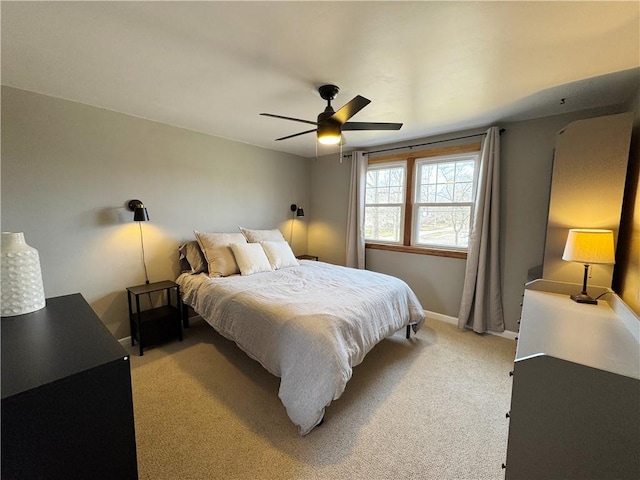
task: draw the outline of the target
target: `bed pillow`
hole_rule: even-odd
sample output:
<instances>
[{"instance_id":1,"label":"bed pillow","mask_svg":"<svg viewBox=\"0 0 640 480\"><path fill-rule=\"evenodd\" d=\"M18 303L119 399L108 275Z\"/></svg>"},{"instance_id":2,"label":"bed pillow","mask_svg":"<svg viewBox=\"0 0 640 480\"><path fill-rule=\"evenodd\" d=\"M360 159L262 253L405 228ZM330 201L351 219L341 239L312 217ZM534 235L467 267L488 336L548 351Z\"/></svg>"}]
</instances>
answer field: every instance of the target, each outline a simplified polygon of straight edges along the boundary
<instances>
[{"instance_id":1,"label":"bed pillow","mask_svg":"<svg viewBox=\"0 0 640 480\"><path fill-rule=\"evenodd\" d=\"M209 277L222 277L240 273L240 271L230 246L233 243L246 243L244 236L239 233L206 233L194 231L198 243L207 261Z\"/></svg>"},{"instance_id":2,"label":"bed pillow","mask_svg":"<svg viewBox=\"0 0 640 480\"><path fill-rule=\"evenodd\" d=\"M247 229L242 227L238 227L246 239L247 242L252 243L258 243L262 241L277 241L284 242L286 241L282 234L278 229L262 230Z\"/></svg>"},{"instance_id":3,"label":"bed pillow","mask_svg":"<svg viewBox=\"0 0 640 480\"><path fill-rule=\"evenodd\" d=\"M240 270L241 275L245 276L272 270L271 265L261 245L256 243L248 243L235 243L231 244L231 250L232 250Z\"/></svg>"},{"instance_id":4,"label":"bed pillow","mask_svg":"<svg viewBox=\"0 0 640 480\"><path fill-rule=\"evenodd\" d=\"M261 244L272 268L275 270L288 267L299 266L299 263L294 254L291 248L287 242L275 241L262 241Z\"/></svg>"},{"instance_id":5,"label":"bed pillow","mask_svg":"<svg viewBox=\"0 0 640 480\"><path fill-rule=\"evenodd\" d=\"M179 246L180 260L185 262L181 264L181 271L184 273L190 273L195 274L208 271L206 259L197 241L193 240Z\"/></svg>"}]
</instances>

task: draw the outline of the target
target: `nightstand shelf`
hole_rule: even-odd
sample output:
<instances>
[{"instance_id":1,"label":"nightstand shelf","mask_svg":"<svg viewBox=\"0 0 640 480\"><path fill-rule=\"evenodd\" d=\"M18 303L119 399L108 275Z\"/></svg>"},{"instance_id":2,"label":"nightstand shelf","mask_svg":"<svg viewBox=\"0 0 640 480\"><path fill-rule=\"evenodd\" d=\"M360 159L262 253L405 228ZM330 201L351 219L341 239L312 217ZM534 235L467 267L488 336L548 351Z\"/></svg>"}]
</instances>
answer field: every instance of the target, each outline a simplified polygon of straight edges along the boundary
<instances>
[{"instance_id":1,"label":"nightstand shelf","mask_svg":"<svg viewBox=\"0 0 640 480\"><path fill-rule=\"evenodd\" d=\"M302 260L311 260L318 261L319 259L319 257L318 256L310 255L304 254L306 255L302 255L296 256L297 259Z\"/></svg>"},{"instance_id":2,"label":"nightstand shelf","mask_svg":"<svg viewBox=\"0 0 640 480\"><path fill-rule=\"evenodd\" d=\"M131 337L132 347L137 340L139 347L139 352L142 357L144 347L162 343L177 337L182 342L182 305L179 285L169 280L140 285L127 288ZM145 310L141 310L139 296L143 295L166 290L166 305ZM172 303L172 293L174 291L175 303ZM135 312L133 306L132 295L135 301Z\"/></svg>"}]
</instances>

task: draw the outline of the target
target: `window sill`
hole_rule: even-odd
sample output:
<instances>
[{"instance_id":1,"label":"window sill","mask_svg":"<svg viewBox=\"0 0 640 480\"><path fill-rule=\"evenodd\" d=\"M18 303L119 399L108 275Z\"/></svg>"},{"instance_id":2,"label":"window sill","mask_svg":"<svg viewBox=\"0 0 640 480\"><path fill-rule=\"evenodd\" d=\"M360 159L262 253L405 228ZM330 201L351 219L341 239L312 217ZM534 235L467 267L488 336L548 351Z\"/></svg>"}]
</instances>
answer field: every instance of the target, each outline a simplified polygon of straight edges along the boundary
<instances>
[{"instance_id":1,"label":"window sill","mask_svg":"<svg viewBox=\"0 0 640 480\"><path fill-rule=\"evenodd\" d=\"M429 248L412 246L383 244L367 243L366 242L365 247L370 249L390 251L396 252L411 253L425 255L437 256L450 258L465 259L467 258L467 252L463 251L438 249Z\"/></svg>"}]
</instances>

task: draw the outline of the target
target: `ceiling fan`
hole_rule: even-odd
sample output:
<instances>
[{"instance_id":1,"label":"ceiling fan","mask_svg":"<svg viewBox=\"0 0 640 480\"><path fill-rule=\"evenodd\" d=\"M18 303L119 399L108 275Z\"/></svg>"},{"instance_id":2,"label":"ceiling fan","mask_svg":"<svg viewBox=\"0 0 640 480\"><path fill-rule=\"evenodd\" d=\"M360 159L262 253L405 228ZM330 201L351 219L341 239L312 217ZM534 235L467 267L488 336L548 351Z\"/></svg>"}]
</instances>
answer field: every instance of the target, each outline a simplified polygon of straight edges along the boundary
<instances>
[{"instance_id":1,"label":"ceiling fan","mask_svg":"<svg viewBox=\"0 0 640 480\"><path fill-rule=\"evenodd\" d=\"M337 96L340 88L335 85L327 84L319 87L318 90L320 97L327 101L327 106L323 112L319 114L316 122L312 121L278 115L266 113L261 113L260 115L294 121L315 125L317 128L312 129L276 139L276 141L284 140L313 132L317 132L317 138L320 144L340 144L342 131L371 130L398 130L402 127L402 123L360 122L349 122L347 121L372 101L359 95L358 95L338 110L335 112L330 102Z\"/></svg>"}]
</instances>

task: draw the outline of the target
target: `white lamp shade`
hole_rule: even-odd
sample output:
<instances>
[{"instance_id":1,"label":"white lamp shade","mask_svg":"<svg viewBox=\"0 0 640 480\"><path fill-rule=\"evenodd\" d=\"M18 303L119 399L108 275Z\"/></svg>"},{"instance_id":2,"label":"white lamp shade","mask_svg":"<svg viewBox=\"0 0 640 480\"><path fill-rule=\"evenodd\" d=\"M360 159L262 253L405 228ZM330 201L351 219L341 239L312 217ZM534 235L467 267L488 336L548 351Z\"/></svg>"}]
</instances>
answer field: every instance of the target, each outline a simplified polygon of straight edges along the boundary
<instances>
[{"instance_id":1,"label":"white lamp shade","mask_svg":"<svg viewBox=\"0 0 640 480\"><path fill-rule=\"evenodd\" d=\"M615 262L613 230L592 229L570 229L568 235L562 259L566 261L571 261L586 264L604 264L613 265Z\"/></svg>"}]
</instances>

